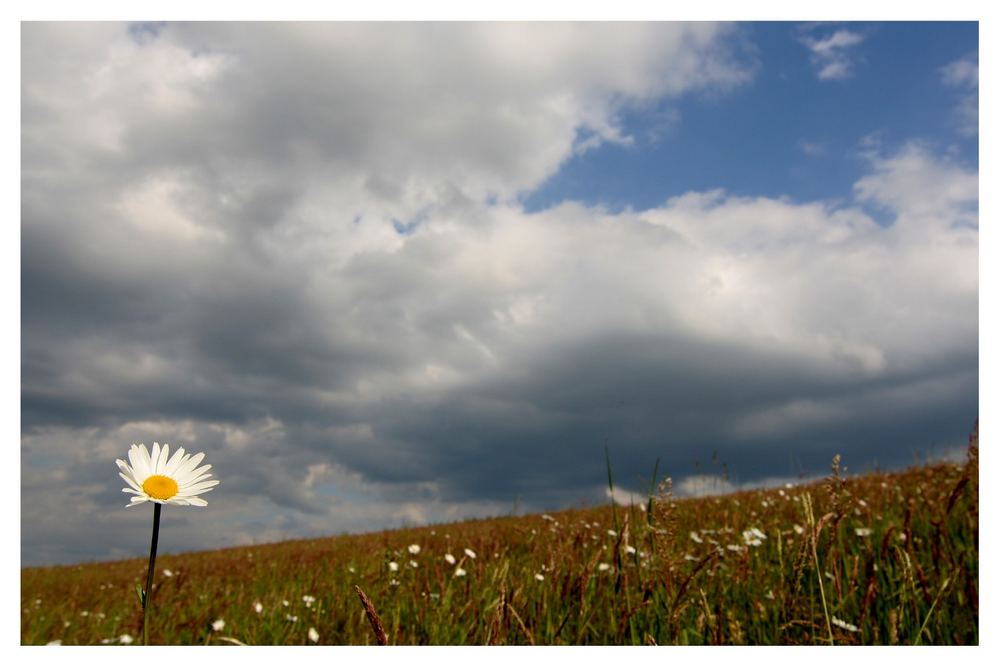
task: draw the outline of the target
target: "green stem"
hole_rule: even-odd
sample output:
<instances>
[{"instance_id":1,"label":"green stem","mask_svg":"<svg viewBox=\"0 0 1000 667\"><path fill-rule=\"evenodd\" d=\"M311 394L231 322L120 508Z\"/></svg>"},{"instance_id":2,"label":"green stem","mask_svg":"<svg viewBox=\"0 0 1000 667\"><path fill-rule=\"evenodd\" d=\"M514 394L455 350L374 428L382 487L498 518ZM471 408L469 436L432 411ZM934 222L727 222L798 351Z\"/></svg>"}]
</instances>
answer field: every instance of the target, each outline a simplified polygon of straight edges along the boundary
<instances>
[{"instance_id":1,"label":"green stem","mask_svg":"<svg viewBox=\"0 0 1000 667\"><path fill-rule=\"evenodd\" d=\"M152 593L152 588L155 569L155 564L158 540L159 527L162 504L158 503L154 503L153 528L148 571L145 590L143 596L143 645L149 645L149 619L150 613L149 606Z\"/></svg>"}]
</instances>

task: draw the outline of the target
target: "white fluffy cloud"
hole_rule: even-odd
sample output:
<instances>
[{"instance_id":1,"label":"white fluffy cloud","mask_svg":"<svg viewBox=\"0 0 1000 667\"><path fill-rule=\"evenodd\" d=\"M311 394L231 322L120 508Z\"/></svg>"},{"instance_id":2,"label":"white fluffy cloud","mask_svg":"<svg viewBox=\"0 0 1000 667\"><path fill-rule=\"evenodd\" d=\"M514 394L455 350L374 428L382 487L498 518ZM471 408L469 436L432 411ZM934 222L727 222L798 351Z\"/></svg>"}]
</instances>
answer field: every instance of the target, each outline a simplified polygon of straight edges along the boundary
<instances>
[{"instance_id":1,"label":"white fluffy cloud","mask_svg":"<svg viewBox=\"0 0 1000 667\"><path fill-rule=\"evenodd\" d=\"M977 380L978 175L914 143L895 153L871 153L869 173L855 184L854 201L838 204L735 196L723 190L684 193L648 210L607 211L570 202L527 214L517 196L539 185L572 155L595 143L630 141L617 116L626 106L742 84L754 69L735 49L733 29L711 25L362 26L182 24L131 35L122 25L29 25L23 32L22 198L23 550L30 559L57 559L59 540L86 546L76 511L105 516L120 509L112 462L134 441L165 441L208 452L223 482L210 500L211 519L191 521L187 547L302 534L314 534L506 511L516 496L535 508L576 501L603 473L602 437L613 441L624 484L653 462L667 432L676 466L686 447L720 447L748 462L748 476L771 442L803 448L806 431L826 443L853 441L850 428L913 415L913 424L969 395ZM890 217L881 225L866 212L875 207ZM54 479L77 501L53 495ZM832 37L827 52L851 46ZM93 529L111 537L112 521Z\"/></svg>"},{"instance_id":2,"label":"white fluffy cloud","mask_svg":"<svg viewBox=\"0 0 1000 667\"><path fill-rule=\"evenodd\" d=\"M819 37L804 35L801 40L809 49L812 62L818 68L817 75L820 80L834 80L848 78L853 75L855 60L851 53L851 49L864 41L864 35L858 32L840 28Z\"/></svg>"}]
</instances>

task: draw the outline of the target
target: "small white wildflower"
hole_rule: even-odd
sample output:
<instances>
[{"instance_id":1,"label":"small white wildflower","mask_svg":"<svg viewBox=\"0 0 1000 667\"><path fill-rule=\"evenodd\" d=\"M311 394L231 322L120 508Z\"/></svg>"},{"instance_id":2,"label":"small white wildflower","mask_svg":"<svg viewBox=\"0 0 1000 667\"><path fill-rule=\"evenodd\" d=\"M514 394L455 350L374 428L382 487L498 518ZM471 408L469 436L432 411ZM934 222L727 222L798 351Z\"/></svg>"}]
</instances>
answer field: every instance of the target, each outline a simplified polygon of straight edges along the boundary
<instances>
[{"instance_id":1,"label":"small white wildflower","mask_svg":"<svg viewBox=\"0 0 1000 667\"><path fill-rule=\"evenodd\" d=\"M612 537L616 537L617 536L617 532L616 531L612 529L608 529L607 532L608 535Z\"/></svg>"},{"instance_id":2,"label":"small white wildflower","mask_svg":"<svg viewBox=\"0 0 1000 667\"><path fill-rule=\"evenodd\" d=\"M684 559L690 561L696 561L699 559L694 556L690 554L685 554Z\"/></svg>"},{"instance_id":3,"label":"small white wildflower","mask_svg":"<svg viewBox=\"0 0 1000 667\"><path fill-rule=\"evenodd\" d=\"M636 550L633 546L629 545L628 544L625 548L626 553L630 555L636 554Z\"/></svg>"},{"instance_id":4,"label":"small white wildflower","mask_svg":"<svg viewBox=\"0 0 1000 667\"><path fill-rule=\"evenodd\" d=\"M89 616L90 612L86 610L82 611L81 610L80 615L81 617L85 617Z\"/></svg>"},{"instance_id":5,"label":"small white wildflower","mask_svg":"<svg viewBox=\"0 0 1000 667\"><path fill-rule=\"evenodd\" d=\"M62 644L61 639L58 639L50 641L45 645L49 646L59 646Z\"/></svg>"},{"instance_id":6,"label":"small white wildflower","mask_svg":"<svg viewBox=\"0 0 1000 667\"><path fill-rule=\"evenodd\" d=\"M833 581L835 579L834 578L833 574L827 571L825 571L824 574L829 580Z\"/></svg>"},{"instance_id":7,"label":"small white wildflower","mask_svg":"<svg viewBox=\"0 0 1000 667\"><path fill-rule=\"evenodd\" d=\"M410 567L415 569L418 568L418 564L416 561L412 560L410 560L409 563Z\"/></svg>"},{"instance_id":8,"label":"small white wildflower","mask_svg":"<svg viewBox=\"0 0 1000 667\"><path fill-rule=\"evenodd\" d=\"M413 555L416 555L420 553L421 549L420 545L416 544L411 544L408 548L409 553Z\"/></svg>"},{"instance_id":9,"label":"small white wildflower","mask_svg":"<svg viewBox=\"0 0 1000 667\"><path fill-rule=\"evenodd\" d=\"M469 558L474 559L476 558L476 553L472 550L468 548L464 548L464 552Z\"/></svg>"},{"instance_id":10,"label":"small white wildflower","mask_svg":"<svg viewBox=\"0 0 1000 667\"><path fill-rule=\"evenodd\" d=\"M164 576L169 578L174 576L174 572L172 570L168 569L164 569L162 573L163 575Z\"/></svg>"},{"instance_id":11,"label":"small white wildflower","mask_svg":"<svg viewBox=\"0 0 1000 667\"><path fill-rule=\"evenodd\" d=\"M743 551L744 547L734 544L728 544L727 543L726 548L727 549L734 552L741 552Z\"/></svg>"},{"instance_id":12,"label":"small white wildflower","mask_svg":"<svg viewBox=\"0 0 1000 667\"><path fill-rule=\"evenodd\" d=\"M463 568L459 567L457 567L454 572L454 577L462 577L466 576L467 572Z\"/></svg>"},{"instance_id":13,"label":"small white wildflower","mask_svg":"<svg viewBox=\"0 0 1000 667\"><path fill-rule=\"evenodd\" d=\"M390 571L394 572L398 571L399 567L398 565L395 561L391 561L388 563L388 567Z\"/></svg>"},{"instance_id":14,"label":"small white wildflower","mask_svg":"<svg viewBox=\"0 0 1000 667\"><path fill-rule=\"evenodd\" d=\"M254 605L254 609L257 614L261 613L263 609L263 605L258 600Z\"/></svg>"},{"instance_id":15,"label":"small white wildflower","mask_svg":"<svg viewBox=\"0 0 1000 667\"><path fill-rule=\"evenodd\" d=\"M834 625L850 632L858 632L859 628L856 626L839 619L836 617L831 617L831 623Z\"/></svg>"},{"instance_id":16,"label":"small white wildflower","mask_svg":"<svg viewBox=\"0 0 1000 667\"><path fill-rule=\"evenodd\" d=\"M390 580L390 586L399 586L400 584L400 582L396 579L394 578Z\"/></svg>"},{"instance_id":17,"label":"small white wildflower","mask_svg":"<svg viewBox=\"0 0 1000 667\"><path fill-rule=\"evenodd\" d=\"M132 636L128 634L121 634L118 639L121 644L131 644L134 640Z\"/></svg>"},{"instance_id":18,"label":"small white wildflower","mask_svg":"<svg viewBox=\"0 0 1000 667\"><path fill-rule=\"evenodd\" d=\"M312 603L315 602L315 597L314 597L310 595L305 595L301 597L307 608L311 608Z\"/></svg>"},{"instance_id":19,"label":"small white wildflower","mask_svg":"<svg viewBox=\"0 0 1000 667\"><path fill-rule=\"evenodd\" d=\"M866 537L872 535L873 530L870 528L864 527L860 527L855 529L855 534L859 537Z\"/></svg>"},{"instance_id":20,"label":"small white wildflower","mask_svg":"<svg viewBox=\"0 0 1000 667\"><path fill-rule=\"evenodd\" d=\"M863 507L867 507L868 506L867 502L863 499L858 499L858 503Z\"/></svg>"},{"instance_id":21,"label":"small white wildflower","mask_svg":"<svg viewBox=\"0 0 1000 667\"><path fill-rule=\"evenodd\" d=\"M450 553L446 553L444 557L444 559L451 565L455 565L456 561L455 557L451 554Z\"/></svg>"},{"instance_id":22,"label":"small white wildflower","mask_svg":"<svg viewBox=\"0 0 1000 667\"><path fill-rule=\"evenodd\" d=\"M100 640L100 643L106 645L111 643L112 639L108 638L106 638Z\"/></svg>"},{"instance_id":23,"label":"small white wildflower","mask_svg":"<svg viewBox=\"0 0 1000 667\"><path fill-rule=\"evenodd\" d=\"M211 626L214 631L220 631L224 629L225 625L225 621L221 618L212 622Z\"/></svg>"},{"instance_id":24,"label":"small white wildflower","mask_svg":"<svg viewBox=\"0 0 1000 667\"><path fill-rule=\"evenodd\" d=\"M282 602L283 606L288 607L290 604L288 600L283 600Z\"/></svg>"},{"instance_id":25,"label":"small white wildflower","mask_svg":"<svg viewBox=\"0 0 1000 667\"><path fill-rule=\"evenodd\" d=\"M775 598L775 594L774 596L773 590L769 589L765 597L770 600L774 600Z\"/></svg>"},{"instance_id":26,"label":"small white wildflower","mask_svg":"<svg viewBox=\"0 0 1000 667\"><path fill-rule=\"evenodd\" d=\"M543 581L545 576L540 573L536 573L534 576L534 578L538 581Z\"/></svg>"},{"instance_id":27,"label":"small white wildflower","mask_svg":"<svg viewBox=\"0 0 1000 667\"><path fill-rule=\"evenodd\" d=\"M356 570L353 566L349 566L348 569L349 573L355 574Z\"/></svg>"},{"instance_id":28,"label":"small white wildflower","mask_svg":"<svg viewBox=\"0 0 1000 667\"><path fill-rule=\"evenodd\" d=\"M310 627L308 631L308 636L309 640L316 644L319 640L319 635L315 628Z\"/></svg>"},{"instance_id":29,"label":"small white wildflower","mask_svg":"<svg viewBox=\"0 0 1000 667\"><path fill-rule=\"evenodd\" d=\"M610 565L607 563L600 563L597 569L602 572L606 571L610 569Z\"/></svg>"},{"instance_id":30,"label":"small white wildflower","mask_svg":"<svg viewBox=\"0 0 1000 667\"><path fill-rule=\"evenodd\" d=\"M696 531L691 531L689 534L690 539L696 542L697 543L703 543L702 539Z\"/></svg>"},{"instance_id":31,"label":"small white wildflower","mask_svg":"<svg viewBox=\"0 0 1000 667\"><path fill-rule=\"evenodd\" d=\"M297 622L298 618L298 617L294 615L286 614L286 620L290 622Z\"/></svg>"},{"instance_id":32,"label":"small white wildflower","mask_svg":"<svg viewBox=\"0 0 1000 667\"><path fill-rule=\"evenodd\" d=\"M541 517L543 520L550 521L555 521L554 517L548 514L542 514Z\"/></svg>"},{"instance_id":33,"label":"small white wildflower","mask_svg":"<svg viewBox=\"0 0 1000 667\"><path fill-rule=\"evenodd\" d=\"M796 533L800 535L804 533L804 528L801 526L797 524L793 524L793 529Z\"/></svg>"}]
</instances>

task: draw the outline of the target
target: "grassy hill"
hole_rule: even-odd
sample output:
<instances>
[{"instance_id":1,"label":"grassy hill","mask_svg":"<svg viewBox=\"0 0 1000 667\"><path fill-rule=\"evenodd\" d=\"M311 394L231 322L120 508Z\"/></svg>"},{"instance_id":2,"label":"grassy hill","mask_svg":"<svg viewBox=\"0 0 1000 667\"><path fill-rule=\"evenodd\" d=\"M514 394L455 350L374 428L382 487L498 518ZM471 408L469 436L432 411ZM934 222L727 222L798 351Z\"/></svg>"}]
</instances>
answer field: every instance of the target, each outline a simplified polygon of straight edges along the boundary
<instances>
[{"instance_id":1,"label":"grassy hill","mask_svg":"<svg viewBox=\"0 0 1000 667\"><path fill-rule=\"evenodd\" d=\"M359 585L373 602L391 644L978 644L978 436L972 436L965 465L937 464L903 471L844 478L837 463L825 482L699 499L673 499L665 482L645 506L569 510L552 514L504 518L159 557L153 596L152 642L167 644L374 644L376 639L354 587ZM138 643L143 622L134 587L145 581L146 559L87 565L21 569L22 644Z\"/></svg>"}]
</instances>

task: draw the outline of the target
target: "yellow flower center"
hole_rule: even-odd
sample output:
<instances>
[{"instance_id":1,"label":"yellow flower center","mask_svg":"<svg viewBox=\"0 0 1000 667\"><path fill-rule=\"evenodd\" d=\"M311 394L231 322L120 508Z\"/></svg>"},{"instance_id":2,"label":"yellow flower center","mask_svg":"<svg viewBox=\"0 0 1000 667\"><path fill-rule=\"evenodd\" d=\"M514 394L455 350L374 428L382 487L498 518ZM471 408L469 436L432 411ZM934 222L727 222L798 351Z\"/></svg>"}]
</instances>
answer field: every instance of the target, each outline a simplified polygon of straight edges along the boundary
<instances>
[{"instance_id":1,"label":"yellow flower center","mask_svg":"<svg viewBox=\"0 0 1000 667\"><path fill-rule=\"evenodd\" d=\"M161 475L153 475L146 479L142 486L143 490L152 498L160 500L166 500L177 494L178 490L178 485L174 479Z\"/></svg>"}]
</instances>

